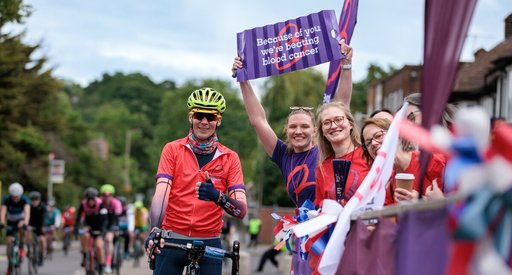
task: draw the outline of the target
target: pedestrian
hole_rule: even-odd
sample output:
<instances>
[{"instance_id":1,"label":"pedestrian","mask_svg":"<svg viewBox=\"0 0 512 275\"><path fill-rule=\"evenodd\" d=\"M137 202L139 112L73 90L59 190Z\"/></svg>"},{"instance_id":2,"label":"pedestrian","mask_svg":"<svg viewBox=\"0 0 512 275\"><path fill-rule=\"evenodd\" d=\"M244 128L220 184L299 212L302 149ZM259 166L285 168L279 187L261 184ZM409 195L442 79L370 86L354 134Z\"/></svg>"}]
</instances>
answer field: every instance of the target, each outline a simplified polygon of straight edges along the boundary
<instances>
[{"instance_id":1,"label":"pedestrian","mask_svg":"<svg viewBox=\"0 0 512 275\"><path fill-rule=\"evenodd\" d=\"M248 247L248 248L252 246L253 247L257 247L258 243L258 237L261 227L261 221L259 218L255 217L252 215L250 215L249 222L249 226L248 230L250 235L250 241Z\"/></svg>"}]
</instances>

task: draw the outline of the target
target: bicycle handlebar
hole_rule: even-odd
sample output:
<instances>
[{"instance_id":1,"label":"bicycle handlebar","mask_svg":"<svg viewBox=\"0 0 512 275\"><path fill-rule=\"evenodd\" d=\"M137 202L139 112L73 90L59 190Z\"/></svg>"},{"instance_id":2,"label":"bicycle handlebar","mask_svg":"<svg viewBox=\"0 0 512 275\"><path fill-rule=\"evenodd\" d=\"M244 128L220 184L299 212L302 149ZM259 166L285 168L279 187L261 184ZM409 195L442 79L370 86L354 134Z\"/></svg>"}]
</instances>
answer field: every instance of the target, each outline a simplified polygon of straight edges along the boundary
<instances>
[{"instance_id":1,"label":"bicycle handlebar","mask_svg":"<svg viewBox=\"0 0 512 275\"><path fill-rule=\"evenodd\" d=\"M240 245L240 241L233 241L233 252L228 252L219 248L209 246L205 246L202 241L193 241L192 243L182 244L173 243L169 242L165 242L164 247L168 247L181 250L186 251L188 255L196 255L198 260L203 256L210 258L221 260L225 258L230 258L232 261L232 274L238 275L239 273ZM149 268L154 271L156 259L156 254L154 259L152 259L156 246L158 246L154 244L160 243L161 235L158 231L153 238L153 245L151 248L148 258Z\"/></svg>"}]
</instances>

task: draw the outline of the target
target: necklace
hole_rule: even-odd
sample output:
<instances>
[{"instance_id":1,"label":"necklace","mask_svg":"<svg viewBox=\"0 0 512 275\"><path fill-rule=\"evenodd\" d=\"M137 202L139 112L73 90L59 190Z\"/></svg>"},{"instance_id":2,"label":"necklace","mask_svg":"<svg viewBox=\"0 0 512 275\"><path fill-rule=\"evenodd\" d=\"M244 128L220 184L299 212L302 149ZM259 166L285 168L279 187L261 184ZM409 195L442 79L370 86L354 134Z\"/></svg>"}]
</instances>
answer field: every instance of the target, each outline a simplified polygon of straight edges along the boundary
<instances>
[{"instance_id":1,"label":"necklace","mask_svg":"<svg viewBox=\"0 0 512 275\"><path fill-rule=\"evenodd\" d=\"M355 151L355 146L352 142L349 146L349 151L351 146L354 149L350 152L352 153L351 158L351 162L352 162L354 157ZM334 159L338 159L345 158L343 157L347 155L350 153L346 153L340 157L338 157L334 156Z\"/></svg>"},{"instance_id":2,"label":"necklace","mask_svg":"<svg viewBox=\"0 0 512 275\"><path fill-rule=\"evenodd\" d=\"M307 178L309 175L309 168L306 167L305 164L311 151L313 150L313 147L308 150L308 151L303 161L300 165L295 165L295 164L294 160L295 152L292 153L291 164L295 166L292 170L288 176L287 187L287 191L289 190L290 184L291 182L293 189L294 194L295 192L295 204L298 206L299 201L298 200L299 194L301 190L310 185L311 184L306 184L299 186L301 184L301 180L299 180L303 177ZM299 179L298 183L295 183L295 177L294 177L296 173L299 173L297 178Z\"/></svg>"}]
</instances>

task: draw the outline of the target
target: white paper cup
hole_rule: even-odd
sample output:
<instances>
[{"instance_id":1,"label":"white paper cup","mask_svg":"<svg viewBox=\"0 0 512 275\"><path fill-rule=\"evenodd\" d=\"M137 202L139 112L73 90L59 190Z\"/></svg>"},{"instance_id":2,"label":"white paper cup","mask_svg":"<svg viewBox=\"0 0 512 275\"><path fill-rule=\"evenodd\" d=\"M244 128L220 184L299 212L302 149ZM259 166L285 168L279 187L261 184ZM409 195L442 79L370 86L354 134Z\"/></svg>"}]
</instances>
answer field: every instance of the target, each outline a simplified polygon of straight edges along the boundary
<instances>
[{"instance_id":1,"label":"white paper cup","mask_svg":"<svg viewBox=\"0 0 512 275\"><path fill-rule=\"evenodd\" d=\"M407 173L397 173L395 177L396 183L396 187L405 189L409 191L412 191L413 187L413 184L415 177L413 174Z\"/></svg>"}]
</instances>

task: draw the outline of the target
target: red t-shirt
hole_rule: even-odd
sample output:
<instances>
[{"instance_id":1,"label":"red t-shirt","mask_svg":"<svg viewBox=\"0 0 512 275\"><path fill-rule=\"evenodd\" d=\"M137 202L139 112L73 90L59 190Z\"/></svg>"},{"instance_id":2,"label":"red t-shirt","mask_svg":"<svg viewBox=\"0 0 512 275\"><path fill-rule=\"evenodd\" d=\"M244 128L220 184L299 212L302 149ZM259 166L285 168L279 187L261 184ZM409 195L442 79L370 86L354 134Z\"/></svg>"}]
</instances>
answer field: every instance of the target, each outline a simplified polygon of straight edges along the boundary
<instances>
[{"instance_id":1,"label":"red t-shirt","mask_svg":"<svg viewBox=\"0 0 512 275\"><path fill-rule=\"evenodd\" d=\"M439 187L441 190L443 187L443 176L444 170L446 163L446 158L441 154L432 154L431 158L428 164L424 182L423 187L422 195L424 195L428 187L431 186L433 180L436 179ZM414 174L415 178L413 185L413 189L419 192L420 178L420 162L419 158L420 152L418 151L413 151L412 154L410 163L403 173L409 173ZM389 184L386 190L385 206L396 203L394 199L394 190L396 190L396 182L394 178L397 172L393 171L390 180L393 185Z\"/></svg>"},{"instance_id":2,"label":"red t-shirt","mask_svg":"<svg viewBox=\"0 0 512 275\"><path fill-rule=\"evenodd\" d=\"M222 217L224 210L213 202L200 200L196 196L195 188L197 183L206 181L205 172L209 175L216 189L224 193L238 189L244 189L243 174L238 154L217 142L217 150L212 160L200 169L196 158L185 137L166 144L162 152L156 178L167 178L172 180L170 195L161 228L192 237L215 237L220 235L222 226Z\"/></svg>"},{"instance_id":3,"label":"red t-shirt","mask_svg":"<svg viewBox=\"0 0 512 275\"><path fill-rule=\"evenodd\" d=\"M358 146L354 151L336 159L350 160L351 162L350 170L347 179L345 189L343 202L346 202L353 196L370 170L362 156L362 147ZM320 205L324 199L329 199L336 200L336 194L332 161L334 157L333 155L322 162L316 169L316 181L317 179L315 205ZM312 271L311 275L316 275L320 274L318 271L318 267L321 257L312 253L309 262Z\"/></svg>"},{"instance_id":4,"label":"red t-shirt","mask_svg":"<svg viewBox=\"0 0 512 275\"><path fill-rule=\"evenodd\" d=\"M356 191L370 170L362 156L362 147L355 147L355 150L337 159L350 160L351 162L350 171L347 178L344 195L344 201L347 202ZM319 205L324 199L329 199L336 200L336 194L332 161L334 157L333 155L322 162L316 169L316 179L317 183L316 188L316 192L315 205Z\"/></svg>"}]
</instances>

